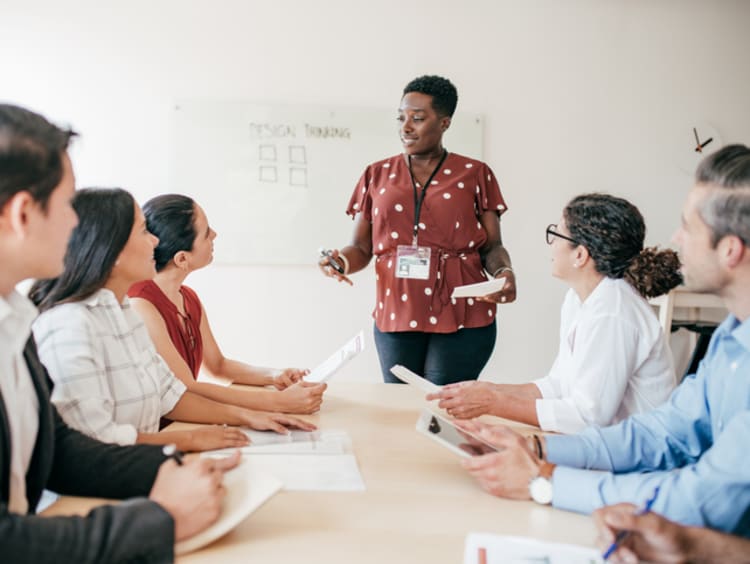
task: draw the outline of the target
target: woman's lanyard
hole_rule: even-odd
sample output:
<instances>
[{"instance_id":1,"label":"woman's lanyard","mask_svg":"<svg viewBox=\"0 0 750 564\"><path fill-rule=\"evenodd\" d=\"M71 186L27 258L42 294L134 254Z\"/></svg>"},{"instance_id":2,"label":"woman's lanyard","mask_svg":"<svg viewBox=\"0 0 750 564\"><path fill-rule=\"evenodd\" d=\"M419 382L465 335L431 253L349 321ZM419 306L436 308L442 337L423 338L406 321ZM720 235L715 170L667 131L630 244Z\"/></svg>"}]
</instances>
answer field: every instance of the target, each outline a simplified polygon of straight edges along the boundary
<instances>
[{"instance_id":1,"label":"woman's lanyard","mask_svg":"<svg viewBox=\"0 0 750 564\"><path fill-rule=\"evenodd\" d=\"M423 186L421 196L418 196L417 184L412 170L411 159L411 155L408 155L408 167L412 183L414 196L415 214L413 233L413 245L416 246L418 237L419 219L422 205L425 198L427 188L431 183L434 177L444 162L448 154L447 150L445 148L440 160L432 172L427 181Z\"/></svg>"}]
</instances>

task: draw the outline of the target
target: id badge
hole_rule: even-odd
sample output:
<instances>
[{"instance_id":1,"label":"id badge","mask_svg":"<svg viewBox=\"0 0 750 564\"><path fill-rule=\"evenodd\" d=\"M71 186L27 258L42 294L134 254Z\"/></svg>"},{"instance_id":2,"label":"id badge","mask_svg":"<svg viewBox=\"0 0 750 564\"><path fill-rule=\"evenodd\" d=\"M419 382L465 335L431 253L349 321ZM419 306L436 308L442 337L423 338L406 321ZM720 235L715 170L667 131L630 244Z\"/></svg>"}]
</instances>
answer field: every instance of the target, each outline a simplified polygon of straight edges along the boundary
<instances>
[{"instance_id":1,"label":"id badge","mask_svg":"<svg viewBox=\"0 0 750 564\"><path fill-rule=\"evenodd\" d=\"M413 245L399 245L397 248L397 260L396 277L403 278L426 280L429 278L430 266L431 248Z\"/></svg>"}]
</instances>

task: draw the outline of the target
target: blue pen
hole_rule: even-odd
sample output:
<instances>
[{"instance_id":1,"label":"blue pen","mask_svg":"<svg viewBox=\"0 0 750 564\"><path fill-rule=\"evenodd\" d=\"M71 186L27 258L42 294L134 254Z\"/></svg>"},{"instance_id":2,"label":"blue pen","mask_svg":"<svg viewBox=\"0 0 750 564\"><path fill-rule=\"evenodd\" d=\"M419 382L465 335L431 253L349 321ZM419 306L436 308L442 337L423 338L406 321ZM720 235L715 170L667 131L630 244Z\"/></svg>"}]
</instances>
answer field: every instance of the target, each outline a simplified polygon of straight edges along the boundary
<instances>
[{"instance_id":1,"label":"blue pen","mask_svg":"<svg viewBox=\"0 0 750 564\"><path fill-rule=\"evenodd\" d=\"M631 531L620 531L616 536L614 541L603 554L602 557L605 562L615 551L619 546L629 535ZM657 497L660 488L657 485L652 495L645 503L641 509L634 514L640 516L648 513L649 512Z\"/></svg>"}]
</instances>

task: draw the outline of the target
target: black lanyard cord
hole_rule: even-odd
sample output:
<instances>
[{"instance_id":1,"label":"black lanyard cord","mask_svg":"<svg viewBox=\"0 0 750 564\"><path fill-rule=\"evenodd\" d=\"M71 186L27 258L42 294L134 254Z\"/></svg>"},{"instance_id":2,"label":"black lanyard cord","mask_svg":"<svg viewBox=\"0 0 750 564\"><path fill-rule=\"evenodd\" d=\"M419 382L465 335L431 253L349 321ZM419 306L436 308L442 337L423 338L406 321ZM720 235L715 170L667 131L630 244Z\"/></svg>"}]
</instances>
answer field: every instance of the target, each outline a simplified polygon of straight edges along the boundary
<instances>
[{"instance_id":1,"label":"black lanyard cord","mask_svg":"<svg viewBox=\"0 0 750 564\"><path fill-rule=\"evenodd\" d=\"M434 177L444 162L449 152L445 149L440 160L430 175L427 181L423 186L421 194L418 196L417 184L413 172L411 162L411 155L408 155L408 167L413 188L415 212L413 239L415 245L416 243L418 234L419 220L422 205L425 198L427 188L431 183Z\"/></svg>"}]
</instances>

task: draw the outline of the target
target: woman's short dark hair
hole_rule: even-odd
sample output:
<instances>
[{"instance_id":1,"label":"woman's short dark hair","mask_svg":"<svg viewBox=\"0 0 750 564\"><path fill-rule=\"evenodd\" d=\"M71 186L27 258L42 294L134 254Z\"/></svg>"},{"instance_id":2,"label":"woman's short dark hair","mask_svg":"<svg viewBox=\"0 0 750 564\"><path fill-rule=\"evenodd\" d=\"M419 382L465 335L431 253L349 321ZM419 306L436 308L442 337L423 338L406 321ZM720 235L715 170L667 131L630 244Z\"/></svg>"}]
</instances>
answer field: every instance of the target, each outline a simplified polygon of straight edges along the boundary
<instances>
[{"instance_id":1,"label":"woman's short dark hair","mask_svg":"<svg viewBox=\"0 0 750 564\"><path fill-rule=\"evenodd\" d=\"M195 201L187 196L176 194L159 195L145 203L143 208L148 230L158 238L159 242L155 250L156 272L163 270L179 251L192 251L196 235L194 222L195 218Z\"/></svg>"},{"instance_id":2,"label":"woman's short dark hair","mask_svg":"<svg viewBox=\"0 0 750 564\"><path fill-rule=\"evenodd\" d=\"M42 312L61 303L76 302L87 298L103 287L110 276L116 261L126 244L132 232L135 216L135 202L131 194L122 189L89 188L76 191L72 203L80 221L70 237L64 261L64 272L57 278L36 281L28 295Z\"/></svg>"},{"instance_id":3,"label":"woman's short dark hair","mask_svg":"<svg viewBox=\"0 0 750 564\"><path fill-rule=\"evenodd\" d=\"M51 123L40 115L20 107L7 104L0 104L0 210L17 192L28 191L45 211L50 195L62 180L63 168L63 156L69 145L71 138L77 134L69 129L63 129Z\"/></svg>"},{"instance_id":4,"label":"woman's short dark hair","mask_svg":"<svg viewBox=\"0 0 750 564\"><path fill-rule=\"evenodd\" d=\"M659 250L655 247L643 248L646 230L643 217L638 208L625 199L601 193L579 195L569 202L562 213L572 238L587 249L599 273L614 279L625 278L643 297L654 297L667 292L683 281L679 271L680 263L676 252L672 250Z\"/></svg>"},{"instance_id":5,"label":"woman's short dark hair","mask_svg":"<svg viewBox=\"0 0 750 564\"><path fill-rule=\"evenodd\" d=\"M447 116L452 117L456 109L458 96L456 88L448 79L434 75L424 75L413 80L407 84L403 91L403 95L413 92L416 92L428 95L432 97L432 108L441 116Z\"/></svg>"}]
</instances>

